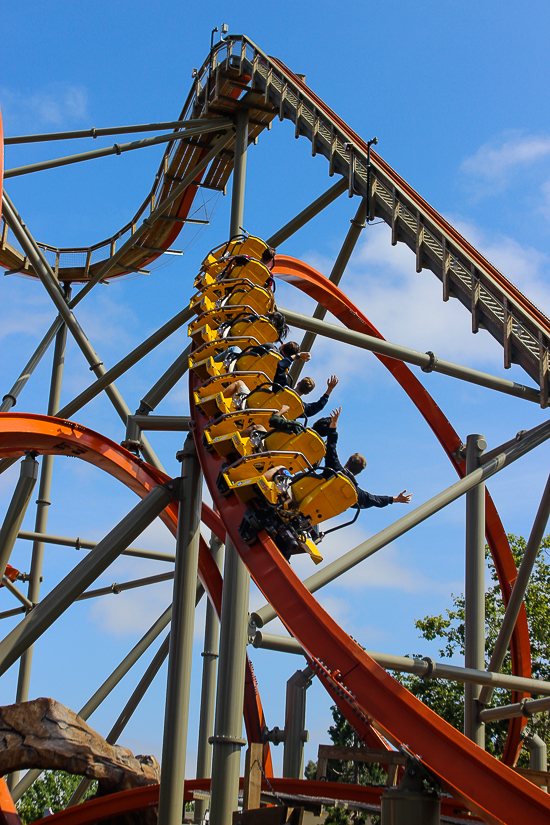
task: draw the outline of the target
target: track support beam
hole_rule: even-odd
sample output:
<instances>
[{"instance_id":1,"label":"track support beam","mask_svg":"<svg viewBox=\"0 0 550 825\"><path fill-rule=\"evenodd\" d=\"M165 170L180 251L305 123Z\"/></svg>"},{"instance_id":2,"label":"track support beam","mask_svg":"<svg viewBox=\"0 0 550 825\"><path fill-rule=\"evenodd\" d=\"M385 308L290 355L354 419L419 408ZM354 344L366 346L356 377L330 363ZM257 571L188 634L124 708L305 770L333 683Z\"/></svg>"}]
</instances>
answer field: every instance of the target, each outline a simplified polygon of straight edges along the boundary
<instances>
[{"instance_id":1,"label":"track support beam","mask_svg":"<svg viewBox=\"0 0 550 825\"><path fill-rule=\"evenodd\" d=\"M238 799L240 764L240 750L247 742L242 737L242 717L244 697L245 671L248 613L249 574L229 537L227 535L224 574L224 582L221 617L220 652L217 687L215 730L211 741L213 745L210 821L216 825L232 825L232 812L237 809Z\"/></svg>"},{"instance_id":2,"label":"track support beam","mask_svg":"<svg viewBox=\"0 0 550 825\"><path fill-rule=\"evenodd\" d=\"M482 482L466 493L466 546L465 577L465 668L484 670L485 636L485 484ZM485 729L478 716L478 700L480 689L476 684L466 683L464 698L464 733L481 748L485 748ZM480 458L486 447L485 437L479 434L468 435L466 449L466 474L472 473L480 467Z\"/></svg>"},{"instance_id":3,"label":"track support beam","mask_svg":"<svg viewBox=\"0 0 550 825\"><path fill-rule=\"evenodd\" d=\"M202 493L202 474L192 435L187 435L183 450L176 455L182 463L181 482L181 495L179 507L174 585L172 624L170 639L162 759L162 770L160 786L158 819L159 825L181 825L184 802L184 786L194 624L195 600L199 549Z\"/></svg>"},{"instance_id":4,"label":"track support beam","mask_svg":"<svg viewBox=\"0 0 550 825\"><path fill-rule=\"evenodd\" d=\"M212 604L208 600L206 612L204 642L201 699L199 722L199 731L196 774L197 779L211 777L212 746L209 741L213 733L214 719L217 664L218 659L219 621ZM223 543L212 533L210 544L210 550L216 564L220 569L223 552ZM195 799L194 823L201 823L206 813L207 803L204 799Z\"/></svg>"}]
</instances>

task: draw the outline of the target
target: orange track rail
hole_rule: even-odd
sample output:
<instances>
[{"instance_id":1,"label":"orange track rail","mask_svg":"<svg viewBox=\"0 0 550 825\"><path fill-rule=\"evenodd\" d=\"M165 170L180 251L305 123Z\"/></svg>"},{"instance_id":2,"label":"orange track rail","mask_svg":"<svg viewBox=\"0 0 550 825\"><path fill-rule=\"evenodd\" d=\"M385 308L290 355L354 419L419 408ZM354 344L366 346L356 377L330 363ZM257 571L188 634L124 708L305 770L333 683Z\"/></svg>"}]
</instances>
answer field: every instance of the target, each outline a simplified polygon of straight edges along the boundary
<instances>
[{"instance_id":1,"label":"orange track rail","mask_svg":"<svg viewBox=\"0 0 550 825\"><path fill-rule=\"evenodd\" d=\"M215 487L221 460L205 451L202 441L206 418L194 408L193 391L200 381L191 373L190 380L191 417L196 423L195 440L204 474L216 507L221 514L228 533L256 583L288 629L317 663L330 674L338 671L338 682L357 705L365 709L370 716L369 720L389 741L405 743L414 751L447 791L486 822L513 825L546 823L550 814L550 801L545 794L474 744L420 702L379 666L344 632L306 589L264 531L259 534L259 542L250 547L243 542L237 530L246 508L234 495L225 500ZM276 273L303 290L328 309L348 327L381 337L370 323L333 284L310 267L294 259L278 256ZM407 392L429 423L450 458L461 441L448 421L427 392L402 362L378 356ZM491 524L493 547L500 570L513 562L507 542L498 541L498 517L493 507ZM353 725L354 715L350 706L347 716Z\"/></svg>"},{"instance_id":2,"label":"orange track rail","mask_svg":"<svg viewBox=\"0 0 550 825\"><path fill-rule=\"evenodd\" d=\"M311 267L294 258L278 254L273 272L281 279L299 288L326 308L348 328L383 339L382 335L336 286ZM375 355L399 383L423 416L439 441L460 478L465 475L465 461L458 462L454 454L462 440L424 387L403 362L381 355ZM499 579L504 601L507 604L517 573L516 567L503 526L488 490L486 496L486 534ZM515 675L531 678L531 666L529 634L525 610L522 606L511 642L512 668ZM508 737L503 760L506 764L514 765L521 746L520 733L525 724L525 719L515 718L510 720ZM514 693L512 701L520 701L526 694Z\"/></svg>"},{"instance_id":3,"label":"orange track rail","mask_svg":"<svg viewBox=\"0 0 550 825\"><path fill-rule=\"evenodd\" d=\"M20 413L1 413L0 418L0 458L20 457L29 449L44 454L75 456L98 467L119 480L142 498L156 485L165 483L169 477L124 449L118 444L79 424L46 416ZM252 742L262 742L262 734L265 723L262 706L251 664L247 656L244 714L248 739ZM219 616L221 612L223 582L221 575L202 536L199 557L199 576ZM202 508L202 522L225 542L225 529L221 520L204 502ZM177 528L178 504L174 502L166 508L160 516L175 537ZM269 745L264 745L264 769L269 777L273 775L273 770Z\"/></svg>"},{"instance_id":4,"label":"orange track rail","mask_svg":"<svg viewBox=\"0 0 550 825\"><path fill-rule=\"evenodd\" d=\"M159 805L159 785L155 784L112 794L108 796L88 801L78 806L68 808L53 815L55 819L49 817L36 821L33 825L50 825L54 822L58 825L88 825L123 814ZM376 805L380 805L380 796L387 789L383 787L352 785L342 783L308 780L299 780L284 778L272 778L270 783L275 793L321 799L338 800ZM210 780L185 780L184 800L188 802L193 800L193 791L210 791ZM451 799L442 798L442 813L448 816L459 816L466 812ZM10 820L6 819L4 825L19 825L20 819ZM266 782L262 779L262 789L267 792L269 788ZM470 818L469 821L478 822L476 818ZM243 787L242 777L239 785Z\"/></svg>"}]
</instances>

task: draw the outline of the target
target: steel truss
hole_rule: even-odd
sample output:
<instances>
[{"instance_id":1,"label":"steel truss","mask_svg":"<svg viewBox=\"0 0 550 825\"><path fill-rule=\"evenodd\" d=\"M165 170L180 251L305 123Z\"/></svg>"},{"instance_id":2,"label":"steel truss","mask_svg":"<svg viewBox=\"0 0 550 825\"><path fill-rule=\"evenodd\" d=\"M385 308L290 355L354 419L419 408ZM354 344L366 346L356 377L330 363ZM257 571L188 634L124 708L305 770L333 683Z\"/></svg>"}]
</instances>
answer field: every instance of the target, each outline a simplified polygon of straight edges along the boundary
<instances>
[{"instance_id":1,"label":"steel truss","mask_svg":"<svg viewBox=\"0 0 550 825\"><path fill-rule=\"evenodd\" d=\"M493 822L512 809L517 821L544 822L550 809L548 799L505 766L514 764L521 745L522 717L550 708L550 699L526 700L528 694L550 695L550 685L530 678L529 641L523 598L550 512L550 482L544 492L518 577L507 540L484 481L550 438L550 423L544 423L485 454L484 436L472 433L465 446L406 362L547 407L550 322L306 87L303 81L244 37L229 37L214 48L201 68L179 119L175 122L8 139L6 144L171 129L169 134L8 171L6 178L165 142L169 145L151 192L132 220L115 235L91 248L60 249L36 241L5 191L0 262L7 270L39 277L59 315L0 406L0 473L23 456L19 480L0 531L0 573L18 605L0 616L26 615L0 643L0 674L19 661L18 703L28 699L33 647L57 618L77 600L100 596L174 577L174 601L79 711L86 720L175 617L169 637L163 642L106 738L115 743L167 656L168 673L161 789L141 789L125 804L116 799L86 804L67 817L74 825L158 801L160 825L179 825L183 803L193 791L210 791L211 822L228 825L238 804L240 749L249 742L261 747L263 772L278 794L306 794L300 780L303 741L290 735L299 717L288 719L284 779L274 780L265 720L246 645L304 655L309 667L298 680L303 691L295 714L305 713L305 690L315 673L369 746L400 747L407 729L413 753L464 808ZM142 268L170 248L187 217L198 186L223 190L233 171L230 236L238 234L243 223L247 148L276 117L293 121L296 133L311 140L313 154L325 154L337 182L268 240L278 247L345 191L359 202L328 281L305 263L279 254L274 272L319 302L311 318L285 308L288 322L306 332L302 346L310 350L318 335L372 351L394 376L425 417L458 474L460 480L301 583L268 540L255 557L237 536L238 508L228 509L213 489L218 468L202 448L200 416L192 406L188 416L151 415L187 370L189 348L174 361L140 402L134 416L113 383L192 318L193 310L185 308L111 368L107 370L72 311L97 283ZM464 494L467 504L466 668L363 651L319 607L310 595ZM338 287L362 230L377 215L392 227L392 243L405 242L415 253L417 271L429 267L442 282L444 301L453 294L470 310L473 333L483 326L503 344L505 367L518 362L537 386L519 384L386 341ZM100 543L51 535L46 531L54 455L73 455L102 467L143 499ZM369 704L357 674L376 697L383 668L466 682L466 739L444 727L394 688L386 707ZM210 599L206 620L197 781L184 783L194 608L206 589ZM493 554L508 610L489 670L483 668L483 567L485 535ZM121 554L175 561L174 573L89 590L102 572ZM12 413L19 396L53 340L55 344L48 415ZM120 446L67 419L104 391L123 422ZM97 380L60 410L60 395L67 330L82 351ZM47 597L40 598L40 577L47 544L71 545L91 551ZM142 431L191 431L180 454L182 477L168 478ZM130 546L156 517L163 519L177 539L175 556ZM16 538L34 541L28 595L24 595L6 574ZM483 753L484 722L501 716L511 719L503 765ZM34 532L20 530L38 474L37 455L43 455ZM250 574L272 603L247 616ZM302 605L310 625L295 628L283 605L284 599ZM280 614L294 636L282 640L260 629ZM380 802L373 789L345 789L346 797L368 807ZM487 709L495 686L514 690L511 706ZM31 770L22 780L10 777L11 796L17 800L40 772ZM309 782L310 796L336 798L345 791ZM201 503L203 471L220 515ZM334 639L321 659L313 636L324 639L329 627ZM499 673L509 645L512 653L513 676ZM463 777L474 769L483 774L474 790ZM199 532L200 519L213 532L209 548ZM204 796L195 805L195 822L200 822L207 806ZM0 811L10 813L10 802L0 787ZM87 789L84 780L70 803L75 807ZM223 599L219 556L225 544ZM68 254L81 256L81 266L68 265ZM327 310L343 325L324 322ZM248 740L241 739L243 706ZM399 717L396 732L389 721L392 712ZM84 284L71 298L71 283ZM444 752L441 763L435 756L436 745Z\"/></svg>"}]
</instances>

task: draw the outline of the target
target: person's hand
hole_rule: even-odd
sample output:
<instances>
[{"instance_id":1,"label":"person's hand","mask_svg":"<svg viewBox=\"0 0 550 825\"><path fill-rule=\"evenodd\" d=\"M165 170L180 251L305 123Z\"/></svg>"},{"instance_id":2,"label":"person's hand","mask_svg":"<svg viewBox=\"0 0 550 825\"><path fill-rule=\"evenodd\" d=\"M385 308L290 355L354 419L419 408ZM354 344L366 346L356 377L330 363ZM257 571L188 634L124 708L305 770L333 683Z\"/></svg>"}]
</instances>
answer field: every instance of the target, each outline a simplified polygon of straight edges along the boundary
<instances>
[{"instance_id":1,"label":"person's hand","mask_svg":"<svg viewBox=\"0 0 550 825\"><path fill-rule=\"evenodd\" d=\"M403 490L399 495L394 497L393 499L394 503L402 503L406 504L410 503L412 495L413 494L407 494L407 490Z\"/></svg>"},{"instance_id":2,"label":"person's hand","mask_svg":"<svg viewBox=\"0 0 550 825\"><path fill-rule=\"evenodd\" d=\"M340 407L331 412L331 418L330 429L336 429L337 427L338 421L341 411L342 407Z\"/></svg>"},{"instance_id":3,"label":"person's hand","mask_svg":"<svg viewBox=\"0 0 550 825\"><path fill-rule=\"evenodd\" d=\"M327 390L326 394L329 395L337 384L338 384L339 380L337 376L335 375L331 375L327 382Z\"/></svg>"},{"instance_id":4,"label":"person's hand","mask_svg":"<svg viewBox=\"0 0 550 825\"><path fill-rule=\"evenodd\" d=\"M285 404L283 404L280 409L280 415L284 415L290 410L290 406Z\"/></svg>"},{"instance_id":5,"label":"person's hand","mask_svg":"<svg viewBox=\"0 0 550 825\"><path fill-rule=\"evenodd\" d=\"M311 360L311 352L307 352L303 351L305 352L299 352L297 356L299 358L304 362L307 362Z\"/></svg>"}]
</instances>

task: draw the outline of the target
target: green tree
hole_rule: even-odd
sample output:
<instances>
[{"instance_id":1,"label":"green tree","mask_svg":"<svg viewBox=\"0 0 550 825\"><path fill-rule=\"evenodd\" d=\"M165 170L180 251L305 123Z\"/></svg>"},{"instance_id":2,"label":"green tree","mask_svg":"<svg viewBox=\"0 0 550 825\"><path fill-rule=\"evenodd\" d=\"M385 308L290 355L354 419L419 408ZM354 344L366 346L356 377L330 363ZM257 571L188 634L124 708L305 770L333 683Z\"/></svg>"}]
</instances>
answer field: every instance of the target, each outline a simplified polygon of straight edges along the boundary
<instances>
[{"instance_id":1,"label":"green tree","mask_svg":"<svg viewBox=\"0 0 550 825\"><path fill-rule=\"evenodd\" d=\"M64 809L83 777L72 775L60 770L50 771L46 770L23 795L17 804L18 813L24 825L28 824L42 818L46 809L50 808L53 813ZM93 782L86 795L86 799L94 795L97 788L97 782Z\"/></svg>"},{"instance_id":2,"label":"green tree","mask_svg":"<svg viewBox=\"0 0 550 825\"><path fill-rule=\"evenodd\" d=\"M543 539L526 594L525 603L531 643L533 677L548 680L550 673L550 566L547 562L550 539L550 534ZM464 688L462 684L435 679L426 681L413 675L403 674L398 678L413 694L459 730L463 729L463 704ZM453 596L453 607L446 610L446 615L428 616L416 621L415 625L420 631L420 638L441 643L439 653L442 658L451 658L458 654L464 655L464 595ZM505 611L495 568L487 547L486 552L492 584L486 592L486 628L485 663L488 667ZM501 720L486 725L486 749L497 757L502 756L508 728L508 720ZM550 729L547 713L533 717L528 726L550 746ZM516 565L520 564L525 551L526 539L509 533L508 537ZM494 690L492 707L511 703L511 691ZM511 660L508 650L501 672L511 673ZM528 766L528 755L523 748L519 764Z\"/></svg>"},{"instance_id":3,"label":"green tree","mask_svg":"<svg viewBox=\"0 0 550 825\"><path fill-rule=\"evenodd\" d=\"M543 539L526 594L525 604L531 643L532 667L533 677L548 680L550 675L550 566L547 562L550 546L550 534ZM396 674L396 678L418 698L453 726L462 731L464 716L464 684L437 679L426 680L410 674ZM439 655L445 660L464 653L464 595L452 596L453 606L442 615L427 616L414 622L422 639L440 642ZM488 549L485 549L492 583L486 593L486 666L488 666L501 625L505 610L495 568ZM331 781L356 782L363 784L385 784L386 774L378 765L360 765L329 760L327 768L327 779ZM334 705L331 709L334 722L328 732L333 744L350 747L358 743L357 734ZM503 720L486 725L486 749L498 757L502 755L507 734L508 720ZM330 809L325 825L349 825L352 818L357 822L366 822L364 815L355 815L341 809ZM550 748L550 725L547 713L532 717L529 724L531 731L538 734ZM526 539L509 533L508 538L517 567L521 563L526 547ZM499 689L493 692L492 706L498 706L511 703L511 692ZM316 763L310 760L305 771L306 778L315 779ZM502 672L511 673L511 661L509 651L503 663ZM518 765L528 766L528 755L523 748ZM378 817L372 817L372 823L380 821ZM422 653L414 656L421 659Z\"/></svg>"},{"instance_id":4,"label":"green tree","mask_svg":"<svg viewBox=\"0 0 550 825\"><path fill-rule=\"evenodd\" d=\"M386 785L387 773L376 763L359 763L351 761L337 760L328 760L326 777L327 781L349 783L353 784ZM335 704L331 709L334 724L329 727L328 732L331 742L335 745L343 747L358 747L361 743L356 731L345 718ZM338 808L328 808L328 815L324 825L348 825L352 822L358 825L376 824L381 821L378 815L371 816ZM305 770L305 776L309 779L315 779L316 773L316 763L310 760Z\"/></svg>"}]
</instances>

